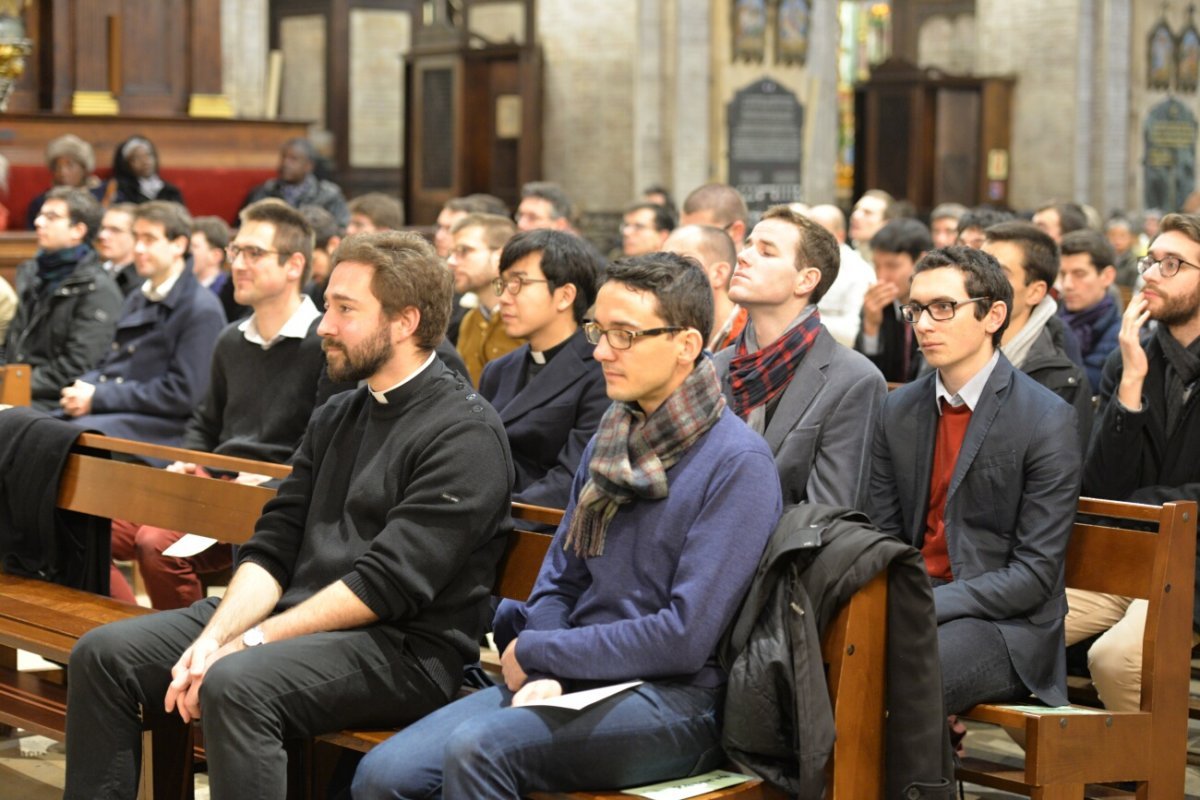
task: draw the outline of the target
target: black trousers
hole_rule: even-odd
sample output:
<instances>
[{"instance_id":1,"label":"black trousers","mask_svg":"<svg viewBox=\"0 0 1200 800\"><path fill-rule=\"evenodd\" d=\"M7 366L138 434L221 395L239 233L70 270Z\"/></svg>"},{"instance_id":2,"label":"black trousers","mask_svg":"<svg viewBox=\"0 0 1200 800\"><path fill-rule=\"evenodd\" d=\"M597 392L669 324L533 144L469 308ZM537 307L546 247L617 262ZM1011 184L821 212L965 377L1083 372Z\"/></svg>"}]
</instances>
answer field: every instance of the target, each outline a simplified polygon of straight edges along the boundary
<instances>
[{"instance_id":1,"label":"black trousers","mask_svg":"<svg viewBox=\"0 0 1200 800\"><path fill-rule=\"evenodd\" d=\"M207 671L199 692L212 798L285 798L287 762L284 739L313 736L350 727L385 727L411 722L445 704L448 698L426 675L405 646L404 633L388 626L378 625L353 630L321 633L244 650L222 658ZM104 626L83 636L72 652L69 667L66 799L135 798L141 757L141 731L171 721L163 706L171 668L212 616L218 601L210 598L178 611L165 611Z\"/></svg>"}]
</instances>

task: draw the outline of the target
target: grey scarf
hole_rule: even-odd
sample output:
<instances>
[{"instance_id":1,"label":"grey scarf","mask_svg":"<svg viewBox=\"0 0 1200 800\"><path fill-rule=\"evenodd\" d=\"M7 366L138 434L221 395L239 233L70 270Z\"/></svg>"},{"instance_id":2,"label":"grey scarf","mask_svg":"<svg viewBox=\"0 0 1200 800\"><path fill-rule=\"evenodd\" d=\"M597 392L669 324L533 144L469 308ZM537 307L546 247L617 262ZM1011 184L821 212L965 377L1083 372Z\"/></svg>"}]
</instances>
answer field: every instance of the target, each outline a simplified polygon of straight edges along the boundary
<instances>
[{"instance_id":1,"label":"grey scarf","mask_svg":"<svg viewBox=\"0 0 1200 800\"><path fill-rule=\"evenodd\" d=\"M1184 405L1194 388L1194 384L1200 376L1200 336L1185 348L1164 326L1160 324L1156 329L1156 338L1167 362L1165 391L1167 418L1167 436L1173 435L1182 417Z\"/></svg>"}]
</instances>

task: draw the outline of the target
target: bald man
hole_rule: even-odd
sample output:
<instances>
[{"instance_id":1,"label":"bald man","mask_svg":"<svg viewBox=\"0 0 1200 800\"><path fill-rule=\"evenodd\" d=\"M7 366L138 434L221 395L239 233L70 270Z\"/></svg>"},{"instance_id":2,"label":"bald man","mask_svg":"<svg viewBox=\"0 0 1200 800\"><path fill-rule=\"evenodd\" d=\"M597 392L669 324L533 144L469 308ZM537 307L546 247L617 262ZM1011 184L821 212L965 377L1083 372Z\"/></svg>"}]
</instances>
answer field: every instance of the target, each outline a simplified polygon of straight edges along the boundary
<instances>
[{"instance_id":1,"label":"bald man","mask_svg":"<svg viewBox=\"0 0 1200 800\"><path fill-rule=\"evenodd\" d=\"M692 224L676 228L662 246L665 251L693 258L700 264L709 280L712 289L714 305L713 328L709 333L707 342L709 351L716 353L733 343L745 325L748 317L747 312L732 301L728 295L728 287L736 261L736 248L730 235L720 228L709 225Z\"/></svg>"},{"instance_id":2,"label":"bald man","mask_svg":"<svg viewBox=\"0 0 1200 800\"><path fill-rule=\"evenodd\" d=\"M812 206L804 214L833 235L838 242L840 257L840 265L838 275L832 286L819 303L823 323L838 342L852 348L861 326L861 309L866 292L875 281L875 272L858 252L846 243L846 218L838 207L828 204Z\"/></svg>"}]
</instances>

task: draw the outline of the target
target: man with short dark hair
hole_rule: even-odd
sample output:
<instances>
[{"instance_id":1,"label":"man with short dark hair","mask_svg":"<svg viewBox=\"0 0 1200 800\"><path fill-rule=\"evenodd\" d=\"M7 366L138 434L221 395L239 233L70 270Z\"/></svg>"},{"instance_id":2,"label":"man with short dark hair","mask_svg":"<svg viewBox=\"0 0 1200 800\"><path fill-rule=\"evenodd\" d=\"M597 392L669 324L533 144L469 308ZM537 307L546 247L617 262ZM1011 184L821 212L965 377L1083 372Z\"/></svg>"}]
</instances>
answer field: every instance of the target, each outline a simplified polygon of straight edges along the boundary
<instances>
[{"instance_id":1,"label":"man with short dark hair","mask_svg":"<svg viewBox=\"0 0 1200 800\"><path fill-rule=\"evenodd\" d=\"M576 473L567 510L529 597L527 620L510 642L499 643L505 684L479 691L419 721L370 752L358 766L352 791L359 800L400 797L515 798L536 792L635 786L707 771L723 761L719 723L725 674L716 659L716 645L744 594L782 508L769 450L726 406L711 360L704 354L705 332L712 327L711 294L706 277L693 261L669 253L620 260L609 268L587 329L613 402ZM575 712L529 705L574 689L633 680L644 682Z\"/></svg>"},{"instance_id":2,"label":"man with short dark hair","mask_svg":"<svg viewBox=\"0 0 1200 800\"><path fill-rule=\"evenodd\" d=\"M104 626L84 635L71 653L65 798L133 798L137 790L142 730L199 719L203 728L211 791L215 797L276 798L286 794L288 765L284 738L305 738L350 727L382 727L413 721L446 703L460 687L463 664L476 661L497 565L507 543L512 466L502 427L494 412L433 355L446 327L452 280L432 248L417 235L391 232L350 237L339 247L326 296L328 308L319 328L332 380L365 382L365 386L334 396L316 411L275 497L267 503L251 540L239 549L237 570L224 597Z\"/></svg>"},{"instance_id":3,"label":"man with short dark hair","mask_svg":"<svg viewBox=\"0 0 1200 800\"><path fill-rule=\"evenodd\" d=\"M1053 202L1045 204L1037 209L1033 215L1032 220L1033 225L1047 234L1057 245L1065 235L1074 231L1088 228L1088 223L1086 213L1081 205L1070 202Z\"/></svg>"},{"instance_id":4,"label":"man with short dark hair","mask_svg":"<svg viewBox=\"0 0 1200 800\"><path fill-rule=\"evenodd\" d=\"M745 200L734 187L721 183L709 183L696 188L685 199L679 221L679 225L707 225L719 228L725 231L733 241L735 249L740 249L744 242L749 222L749 211Z\"/></svg>"},{"instance_id":5,"label":"man with short dark hair","mask_svg":"<svg viewBox=\"0 0 1200 800\"><path fill-rule=\"evenodd\" d=\"M231 322L240 319L249 313L249 309L237 302L227 263L226 250L232 237L232 231L224 220L214 215L194 218L190 244L190 253L193 271L201 285L213 292L221 302L227 321Z\"/></svg>"},{"instance_id":6,"label":"man with short dark hair","mask_svg":"<svg viewBox=\"0 0 1200 800\"><path fill-rule=\"evenodd\" d=\"M818 224L782 205L768 209L740 253L728 296L749 311L749 322L736 342L714 358L730 407L768 441L775 459L785 504L808 502L859 509L864 508L870 468L869 447L870 428L888 388L881 374L865 357L836 342L820 322L819 301L837 276L840 260L836 239Z\"/></svg>"},{"instance_id":7,"label":"man with short dark hair","mask_svg":"<svg viewBox=\"0 0 1200 800\"><path fill-rule=\"evenodd\" d=\"M1079 342L1083 361L1093 395L1099 393L1101 370L1110 353L1117 348L1118 333L1121 325L1121 312L1111 289L1116 278L1115 255L1111 246L1102 234L1089 228L1066 233L1060 244L1060 277L1062 300L1059 314Z\"/></svg>"},{"instance_id":8,"label":"man with short dark hair","mask_svg":"<svg viewBox=\"0 0 1200 800\"><path fill-rule=\"evenodd\" d=\"M313 232L314 237L312 258L310 262L310 280L303 289L319 310L324 307L324 293L331 270L332 255L340 243L342 238L336 221L329 212L319 206L307 205L298 209Z\"/></svg>"},{"instance_id":9,"label":"man with short dark hair","mask_svg":"<svg viewBox=\"0 0 1200 800\"><path fill-rule=\"evenodd\" d=\"M748 320L748 312L732 301L728 296L729 285L737 259L736 249L730 235L720 228L710 225L691 224L677 227L664 243L663 250L696 259L709 279L713 294L714 314L713 330L708 334L707 344L709 351L715 354L734 343Z\"/></svg>"},{"instance_id":10,"label":"man with short dark hair","mask_svg":"<svg viewBox=\"0 0 1200 800\"><path fill-rule=\"evenodd\" d=\"M479 384L480 392L497 410L507 432L515 466L514 500L554 508L564 508L569 500L571 482L583 453L609 403L601 369L580 327L596 296L597 283L605 264L580 238L562 232L545 230L520 233L505 244L499 260L500 277L494 281L499 299L497 314L510 338L528 341L509 353L485 364Z\"/></svg>"},{"instance_id":11,"label":"man with short dark hair","mask_svg":"<svg viewBox=\"0 0 1200 800\"><path fill-rule=\"evenodd\" d=\"M354 198L348 203L349 221L346 226L346 234L369 233L400 229L404 224L404 212L400 201L393 197L379 192L371 192Z\"/></svg>"},{"instance_id":12,"label":"man with short dark hair","mask_svg":"<svg viewBox=\"0 0 1200 800\"><path fill-rule=\"evenodd\" d=\"M1097 427L1085 465L1083 488L1086 495L1131 502L1157 504L1178 500L1200 500L1200 403L1196 402L1200 381L1200 256L1200 216L1171 214L1162 218L1159 230L1138 267L1145 282L1143 291L1135 295L1121 318L1118 349L1111 354L1103 369ZM1068 589L1070 609L1066 622L1067 641L1071 643L1104 632L1088 651L1089 668L1102 702L1113 711L1135 711L1141 707L1142 646L1148 601ZM1196 593L1193 626L1200 625L1200 592ZM1152 334L1144 328L1150 319L1158 323ZM1197 578L1200 582L1200 552L1196 553Z\"/></svg>"},{"instance_id":13,"label":"man with short dark hair","mask_svg":"<svg viewBox=\"0 0 1200 800\"><path fill-rule=\"evenodd\" d=\"M187 424L181 445L188 449L275 463L286 463L298 445L318 399L318 387L326 365L316 328L320 313L300 288L308 273L312 233L300 212L276 201L261 201L244 208L236 240L232 243L234 297L253 312L248 319L227 326L219 337L213 354L208 393ZM180 531L113 521L113 558L137 561L153 608L184 608L204 597L200 575L227 569L232 563L232 546L219 542L193 558L168 557L163 552L183 535ZM133 600L119 572L114 572L111 581L115 598ZM167 469L192 474L209 475L204 468L178 461ZM239 475L240 482L261 483L260 476Z\"/></svg>"},{"instance_id":14,"label":"man with short dark hair","mask_svg":"<svg viewBox=\"0 0 1200 800\"><path fill-rule=\"evenodd\" d=\"M663 250L663 245L676 224L675 216L664 206L647 202L640 202L627 207L624 213L620 231L622 239L622 251L625 256L645 255Z\"/></svg>"},{"instance_id":15,"label":"man with short dark hair","mask_svg":"<svg viewBox=\"0 0 1200 800\"><path fill-rule=\"evenodd\" d=\"M129 203L118 203L110 206L104 211L100 226L95 238L95 249L103 261L102 265L105 272L114 280L121 292L123 297L127 297L141 285L133 260L134 240L132 231L133 215L136 205Z\"/></svg>"},{"instance_id":16,"label":"man with short dark hair","mask_svg":"<svg viewBox=\"0 0 1200 800\"><path fill-rule=\"evenodd\" d=\"M570 199L560 186L547 182L532 182L524 185L521 191L521 200L515 218L519 232L537 229L549 229L573 232L572 221L574 209Z\"/></svg>"},{"instance_id":17,"label":"man with short dark hair","mask_svg":"<svg viewBox=\"0 0 1200 800\"><path fill-rule=\"evenodd\" d=\"M876 233L870 242L877 282L865 292L862 308L862 323L854 348L869 358L879 369L887 381L902 383L915 379L923 365L911 327L903 322L899 308L906 302L915 263L933 246L928 228L918 220L903 218L890 221Z\"/></svg>"},{"instance_id":18,"label":"man with short dark hair","mask_svg":"<svg viewBox=\"0 0 1200 800\"><path fill-rule=\"evenodd\" d=\"M956 243L958 237L959 221L968 211L966 207L958 203L942 203L935 207L930 215L930 228L932 241L935 248L941 248L950 246Z\"/></svg>"},{"instance_id":19,"label":"man with short dark hair","mask_svg":"<svg viewBox=\"0 0 1200 800\"><path fill-rule=\"evenodd\" d=\"M510 211L503 201L489 194L476 193L467 196L452 198L446 202L437 217L434 239L435 247L439 256L444 259L448 258L453 245L452 228L455 223L469 214L490 214L509 217ZM452 329L456 330L452 319Z\"/></svg>"},{"instance_id":20,"label":"man with short dark hair","mask_svg":"<svg viewBox=\"0 0 1200 800\"><path fill-rule=\"evenodd\" d=\"M89 192L60 186L49 191L35 222L39 250L35 257L18 266L16 281L17 307L0 350L0 363L26 363L32 367L31 384L33 406L47 412L57 408L60 391L96 365L108 349L123 303L119 289L103 269L90 243L101 218L101 208Z\"/></svg>"},{"instance_id":21,"label":"man with short dark hair","mask_svg":"<svg viewBox=\"0 0 1200 800\"><path fill-rule=\"evenodd\" d=\"M983 206L979 206L968 211L959 219L957 244L981 250L986 239L986 229L1003 222L1012 221L1016 219L1012 213Z\"/></svg>"},{"instance_id":22,"label":"man with short dark hair","mask_svg":"<svg viewBox=\"0 0 1200 800\"><path fill-rule=\"evenodd\" d=\"M340 226L346 226L349 221L349 210L340 188L330 181L318 178L314 173L318 158L317 150L307 138L294 138L286 141L281 150L277 177L268 180L251 190L244 201L242 207L266 198L278 198L295 208L311 204L324 208L332 214Z\"/></svg>"},{"instance_id":23,"label":"man with short dark hair","mask_svg":"<svg viewBox=\"0 0 1200 800\"><path fill-rule=\"evenodd\" d=\"M1012 221L987 228L983 249L999 262L1013 289L1007 324L1004 329L1001 350L1012 365L1052 391L1075 408L1081 454L1086 451L1092 424L1092 392L1086 372L1069 354L1067 329L1057 314L1058 306L1048 292L1058 276L1058 247L1049 235L1029 223Z\"/></svg>"},{"instance_id":24,"label":"man with short dark hair","mask_svg":"<svg viewBox=\"0 0 1200 800\"><path fill-rule=\"evenodd\" d=\"M915 267L909 299L903 310L933 371L887 395L874 437L869 514L879 528L921 549L933 586L946 713L960 714L979 702L1015 701L1032 694L1051 707L1067 703L1063 633L1065 556L1079 494L1081 468L1073 409L1011 365L999 350L1013 288L995 259L985 252L959 246L930 251Z\"/></svg>"},{"instance_id":25,"label":"man with short dark hair","mask_svg":"<svg viewBox=\"0 0 1200 800\"><path fill-rule=\"evenodd\" d=\"M499 313L499 298L492 284L500 276L501 250L516 232L515 224L507 218L488 214L470 214L457 221L452 229L454 244L447 262L453 276L455 293L460 296L469 295L475 298L475 305L465 313L459 327L455 346L465 365L473 385L477 386L486 364L514 350L522 344L523 339L508 335Z\"/></svg>"},{"instance_id":26,"label":"man with short dark hair","mask_svg":"<svg viewBox=\"0 0 1200 800\"><path fill-rule=\"evenodd\" d=\"M193 222L183 206L168 201L151 201L137 206L133 228L135 239L135 265L144 282L139 290L127 298L103 361L60 391L60 411L86 428L96 429L107 435L173 446L179 445L186 422L206 394L213 347L226 320L218 298L201 286L185 263Z\"/></svg>"},{"instance_id":27,"label":"man with short dark hair","mask_svg":"<svg viewBox=\"0 0 1200 800\"><path fill-rule=\"evenodd\" d=\"M872 262L870 243L874 236L891 220L897 216L895 212L896 200L886 191L879 189L868 189L855 203L850 219L849 238L852 244L868 262Z\"/></svg>"}]
</instances>

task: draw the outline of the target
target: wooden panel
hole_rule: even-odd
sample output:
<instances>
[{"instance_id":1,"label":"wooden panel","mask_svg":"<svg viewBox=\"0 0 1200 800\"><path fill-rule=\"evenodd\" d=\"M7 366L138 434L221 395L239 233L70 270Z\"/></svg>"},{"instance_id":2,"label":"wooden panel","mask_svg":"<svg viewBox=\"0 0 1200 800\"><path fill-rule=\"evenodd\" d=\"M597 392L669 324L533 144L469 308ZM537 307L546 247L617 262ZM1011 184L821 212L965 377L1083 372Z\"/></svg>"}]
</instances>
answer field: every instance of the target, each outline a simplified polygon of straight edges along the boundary
<instances>
[{"instance_id":1,"label":"wooden panel","mask_svg":"<svg viewBox=\"0 0 1200 800\"><path fill-rule=\"evenodd\" d=\"M148 115L181 114L186 111L188 92L185 83L185 60L188 49L184 25L186 17L183 0L122 0L120 23L120 47L121 83L117 97L123 114Z\"/></svg>"},{"instance_id":2,"label":"wooden panel","mask_svg":"<svg viewBox=\"0 0 1200 800\"><path fill-rule=\"evenodd\" d=\"M508 548L499 566L499 577L494 591L497 596L524 601L529 596L552 539L551 535L520 531L514 531Z\"/></svg>"},{"instance_id":3,"label":"wooden panel","mask_svg":"<svg viewBox=\"0 0 1200 800\"><path fill-rule=\"evenodd\" d=\"M90 448L137 456L141 458L157 458L166 461L183 461L217 469L262 474L281 479L291 473L291 466L284 464L278 464L196 451L111 437L85 432L78 437L77 447ZM532 513L547 510L529 505Z\"/></svg>"},{"instance_id":4,"label":"wooden panel","mask_svg":"<svg viewBox=\"0 0 1200 800\"><path fill-rule=\"evenodd\" d=\"M1066 586L1146 599L1150 596L1152 575L1148 565L1152 564L1159 537L1154 533L1131 531L1095 525L1076 524L1072 532L1066 560Z\"/></svg>"},{"instance_id":5,"label":"wooden panel","mask_svg":"<svg viewBox=\"0 0 1200 800\"><path fill-rule=\"evenodd\" d=\"M9 364L0 367L0 405L25 406L31 405L31 367L27 364Z\"/></svg>"},{"instance_id":6,"label":"wooden panel","mask_svg":"<svg viewBox=\"0 0 1200 800\"><path fill-rule=\"evenodd\" d=\"M71 455L62 475L59 494L59 505L64 508L103 517L127 519L134 522L214 537L227 542L240 543L250 539L264 503L275 494L271 489L214 480L198 480L194 477L136 464L117 462L91 456Z\"/></svg>"},{"instance_id":7,"label":"wooden panel","mask_svg":"<svg viewBox=\"0 0 1200 800\"><path fill-rule=\"evenodd\" d=\"M110 92L110 67L109 18L120 19L123 13L122 0L93 0L86 2L71 2L70 21L74 31L72 37L75 47L72 75L72 91ZM130 40L128 44L132 44L137 40Z\"/></svg>"},{"instance_id":8,"label":"wooden panel","mask_svg":"<svg viewBox=\"0 0 1200 800\"><path fill-rule=\"evenodd\" d=\"M220 0L190 0L190 21L188 29L189 44L188 87L191 94L203 94L218 95L223 93L222 76L221 7Z\"/></svg>"},{"instance_id":9,"label":"wooden panel","mask_svg":"<svg viewBox=\"0 0 1200 800\"><path fill-rule=\"evenodd\" d=\"M17 267L23 262L34 256L37 250L36 234L32 232L0 232L0 276L15 288Z\"/></svg>"},{"instance_id":10,"label":"wooden panel","mask_svg":"<svg viewBox=\"0 0 1200 800\"><path fill-rule=\"evenodd\" d=\"M305 135L306 127L303 122L227 119L107 116L87 117L85 130L80 130L80 119L69 114L0 114L0 144L11 165L45 167L44 154L46 141L69 132L83 135L95 150L98 167L109 167L116 146L133 134L142 134L154 141L165 171L172 167L207 168L257 168L274 169L278 164L280 147L288 138Z\"/></svg>"}]
</instances>

